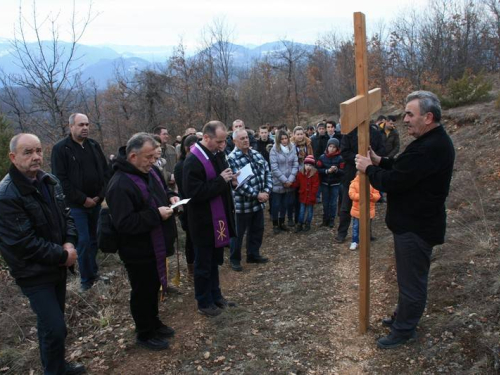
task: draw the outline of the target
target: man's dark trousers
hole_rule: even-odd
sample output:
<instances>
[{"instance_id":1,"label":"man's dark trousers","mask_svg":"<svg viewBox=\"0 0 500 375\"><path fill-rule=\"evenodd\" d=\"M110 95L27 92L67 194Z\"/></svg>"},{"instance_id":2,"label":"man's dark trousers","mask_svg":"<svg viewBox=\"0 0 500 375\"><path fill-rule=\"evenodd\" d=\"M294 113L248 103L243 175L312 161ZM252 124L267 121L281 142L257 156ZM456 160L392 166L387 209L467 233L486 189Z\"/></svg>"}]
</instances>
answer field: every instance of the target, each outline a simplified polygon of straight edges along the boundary
<instances>
[{"instance_id":1,"label":"man's dark trousers","mask_svg":"<svg viewBox=\"0 0 500 375\"><path fill-rule=\"evenodd\" d=\"M350 212L352 207L352 201L349 196L349 186L351 181L343 182L341 192L342 190L342 201L339 218L338 237L344 239L347 235L351 220Z\"/></svg>"},{"instance_id":2,"label":"man's dark trousers","mask_svg":"<svg viewBox=\"0 0 500 375\"><path fill-rule=\"evenodd\" d=\"M230 262L241 262L241 250L245 233L247 233L247 258L254 258L260 256L260 248L262 244L264 229L264 210L259 210L259 211L248 213L236 213L236 225L237 237L231 239L231 245Z\"/></svg>"},{"instance_id":3,"label":"man's dark trousers","mask_svg":"<svg viewBox=\"0 0 500 375\"><path fill-rule=\"evenodd\" d=\"M398 285L399 289L398 304L396 311L396 318L391 328L393 333L400 336L410 336L415 329L424 311L427 297L427 288L430 265L430 260L432 252L432 247L416 234L408 232L403 234L394 234L395 252Z\"/></svg>"},{"instance_id":4,"label":"man's dark trousers","mask_svg":"<svg viewBox=\"0 0 500 375\"><path fill-rule=\"evenodd\" d=\"M160 327L161 322L158 316L158 294L160 287L160 282L155 261L148 261L144 263L125 263L125 267L127 271L131 288L130 307L132 316L134 320L136 327L137 338L141 340L147 340L155 336L156 329Z\"/></svg>"},{"instance_id":5,"label":"man's dark trousers","mask_svg":"<svg viewBox=\"0 0 500 375\"><path fill-rule=\"evenodd\" d=\"M207 308L215 304L214 303L222 298L219 280L219 265L222 265L223 259L224 248L215 248L212 246L198 246L194 245L195 254L194 271L195 299L197 300L199 308Z\"/></svg>"},{"instance_id":6,"label":"man's dark trousers","mask_svg":"<svg viewBox=\"0 0 500 375\"><path fill-rule=\"evenodd\" d=\"M96 235L97 231L97 224L101 207L100 204L92 208L71 208L71 214L75 222L78 234L78 243L76 247L78 255L78 260L79 270L81 277L81 284L84 286L91 287L97 277L98 269L96 261L97 252L98 248Z\"/></svg>"},{"instance_id":7,"label":"man's dark trousers","mask_svg":"<svg viewBox=\"0 0 500 375\"><path fill-rule=\"evenodd\" d=\"M64 374L66 370L65 366L65 340L67 331L64 319L64 314L66 290L66 278L64 277L59 282L27 287L21 287L23 293L28 297L31 306L37 317L37 326L42 367L45 375L55 375Z\"/></svg>"}]
</instances>

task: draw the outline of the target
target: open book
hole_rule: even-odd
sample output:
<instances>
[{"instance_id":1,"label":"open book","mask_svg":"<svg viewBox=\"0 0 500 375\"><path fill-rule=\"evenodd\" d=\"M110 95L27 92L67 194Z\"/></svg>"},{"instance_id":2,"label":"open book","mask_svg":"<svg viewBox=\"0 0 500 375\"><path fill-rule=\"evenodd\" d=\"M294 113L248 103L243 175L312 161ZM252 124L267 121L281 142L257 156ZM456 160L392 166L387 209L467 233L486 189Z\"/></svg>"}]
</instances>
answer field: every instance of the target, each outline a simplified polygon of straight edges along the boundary
<instances>
[{"instance_id":1,"label":"open book","mask_svg":"<svg viewBox=\"0 0 500 375\"><path fill-rule=\"evenodd\" d=\"M240 173L237 177L238 184L235 189L239 188L244 184L251 178L254 176L250 163L246 165L238 171Z\"/></svg>"}]
</instances>

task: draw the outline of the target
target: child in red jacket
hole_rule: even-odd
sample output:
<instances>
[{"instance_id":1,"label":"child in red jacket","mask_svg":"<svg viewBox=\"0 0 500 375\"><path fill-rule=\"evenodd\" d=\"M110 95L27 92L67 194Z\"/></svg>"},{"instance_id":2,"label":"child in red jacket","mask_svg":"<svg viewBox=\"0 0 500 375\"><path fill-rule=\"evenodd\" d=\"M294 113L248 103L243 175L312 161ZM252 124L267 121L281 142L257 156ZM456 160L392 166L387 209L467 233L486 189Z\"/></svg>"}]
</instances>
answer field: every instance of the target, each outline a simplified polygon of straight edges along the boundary
<instances>
[{"instance_id":1,"label":"child in red jacket","mask_svg":"<svg viewBox=\"0 0 500 375\"><path fill-rule=\"evenodd\" d=\"M316 202L316 196L319 189L319 176L315 167L315 160L313 155L308 155L304 160L304 165L303 170L300 170L292 186L299 189L299 194L300 208L298 220L298 225L295 231L297 233L303 230L307 232L310 228L314 210L314 206Z\"/></svg>"}]
</instances>

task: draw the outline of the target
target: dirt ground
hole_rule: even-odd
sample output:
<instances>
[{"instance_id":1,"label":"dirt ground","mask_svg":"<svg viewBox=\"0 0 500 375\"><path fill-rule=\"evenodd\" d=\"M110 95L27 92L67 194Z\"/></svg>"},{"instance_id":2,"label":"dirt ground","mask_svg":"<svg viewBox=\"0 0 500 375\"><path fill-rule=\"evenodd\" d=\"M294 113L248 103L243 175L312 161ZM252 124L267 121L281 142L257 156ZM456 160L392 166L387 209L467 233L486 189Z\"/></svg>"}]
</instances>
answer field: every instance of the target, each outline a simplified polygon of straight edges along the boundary
<instances>
[{"instance_id":1,"label":"dirt ground","mask_svg":"<svg viewBox=\"0 0 500 375\"><path fill-rule=\"evenodd\" d=\"M455 142L457 157L451 192L448 202L448 227L446 244L434 248L427 309L419 325L417 341L392 351L377 350L375 340L389 331L380 324L381 318L392 312L398 296L394 265L392 237L384 223L385 204L378 204L373 233L376 238L371 247L371 311L369 332L363 335L358 333L358 251L349 251L349 240L340 245L333 243L334 231L320 226L321 205L317 205L312 229L309 233L272 235L270 220L266 218L266 231L261 253L271 259L266 265L243 264L243 272L233 272L226 261L221 270L221 284L224 295L239 304L212 320L196 313L192 283L185 277L185 262L181 260L181 294L167 296L160 310L162 320L177 330L170 349L162 352L149 352L134 345L133 323L128 308L129 287L122 267L115 256L100 256L101 272L110 278L110 284L99 283L87 294L79 294L77 280L72 278L68 286L67 313L69 330L67 358L86 364L90 374L436 374L500 374L500 258L499 254L500 210L500 123L498 110L487 104L446 112L445 123ZM4 269L0 275L0 374L40 374L34 314ZM404 144L409 141L401 128ZM170 270L174 275L175 261Z\"/></svg>"}]
</instances>

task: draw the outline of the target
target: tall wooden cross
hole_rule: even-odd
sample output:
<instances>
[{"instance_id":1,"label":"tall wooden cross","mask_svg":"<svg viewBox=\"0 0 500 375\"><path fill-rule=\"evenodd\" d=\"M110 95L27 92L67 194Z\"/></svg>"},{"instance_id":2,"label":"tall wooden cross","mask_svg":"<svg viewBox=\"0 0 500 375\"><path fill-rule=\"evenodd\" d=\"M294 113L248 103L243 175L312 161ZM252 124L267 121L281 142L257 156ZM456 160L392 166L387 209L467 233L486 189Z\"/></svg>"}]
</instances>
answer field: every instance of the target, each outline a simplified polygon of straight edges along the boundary
<instances>
[{"instance_id":1,"label":"tall wooden cross","mask_svg":"<svg viewBox=\"0 0 500 375\"><path fill-rule=\"evenodd\" d=\"M341 132L346 135L358 127L358 154L367 155L370 139L369 124L370 116L381 108L381 89L379 88L368 91L368 72L366 38L365 15L358 11L354 15L356 81L357 95L353 98L340 104L341 120ZM359 331L364 334L367 330L369 325L370 289L370 197L369 180L365 173L361 173L360 179L360 262L359 291L360 295L359 312Z\"/></svg>"}]
</instances>

